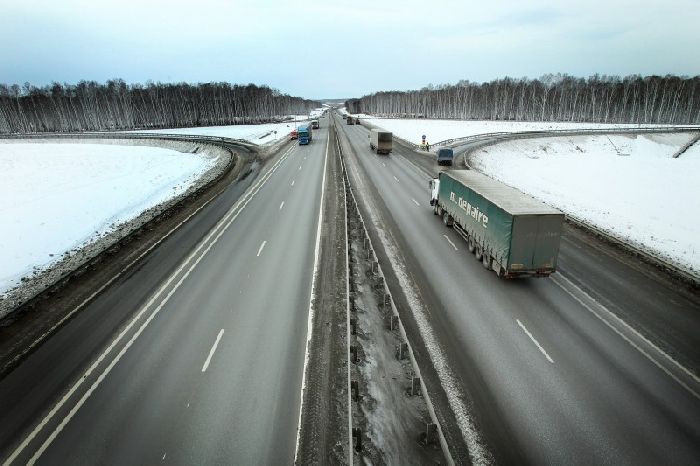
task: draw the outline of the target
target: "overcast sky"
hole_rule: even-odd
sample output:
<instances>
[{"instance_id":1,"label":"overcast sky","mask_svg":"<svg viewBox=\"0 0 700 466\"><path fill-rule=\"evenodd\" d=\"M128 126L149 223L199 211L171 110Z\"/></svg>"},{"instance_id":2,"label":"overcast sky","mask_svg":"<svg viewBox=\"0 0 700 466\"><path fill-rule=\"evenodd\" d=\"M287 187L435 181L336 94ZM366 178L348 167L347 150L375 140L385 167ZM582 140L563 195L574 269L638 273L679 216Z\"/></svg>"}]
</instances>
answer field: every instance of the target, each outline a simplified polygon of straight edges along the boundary
<instances>
[{"instance_id":1,"label":"overcast sky","mask_svg":"<svg viewBox=\"0 0 700 466\"><path fill-rule=\"evenodd\" d=\"M288 94L311 98L356 97L376 91L415 89L430 84L454 83L462 79L479 82L501 77L533 77L559 72L585 77L594 74L659 74L700 75L700 0L590 0L578 1L485 0L425 1L393 0L355 1L175 0L0 0L0 82L42 85L55 81L74 83L84 79L102 81L119 76L130 83L150 80L166 82L221 82L266 84Z\"/></svg>"}]
</instances>

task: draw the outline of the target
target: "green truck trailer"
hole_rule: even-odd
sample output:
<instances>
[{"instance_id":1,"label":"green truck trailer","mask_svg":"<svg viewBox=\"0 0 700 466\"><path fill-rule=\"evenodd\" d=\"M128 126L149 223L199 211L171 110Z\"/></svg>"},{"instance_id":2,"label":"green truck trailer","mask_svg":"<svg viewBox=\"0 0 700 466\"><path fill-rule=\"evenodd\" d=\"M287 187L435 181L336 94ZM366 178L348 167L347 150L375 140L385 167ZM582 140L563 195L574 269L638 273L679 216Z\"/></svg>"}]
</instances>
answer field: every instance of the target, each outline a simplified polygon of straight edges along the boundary
<instances>
[{"instance_id":1,"label":"green truck trailer","mask_svg":"<svg viewBox=\"0 0 700 466\"><path fill-rule=\"evenodd\" d=\"M564 213L515 189L482 174L471 170L442 171L437 178L430 181L431 201L435 214L441 216L445 226L454 227L467 243L469 251L475 254L487 269L494 270L500 277L509 278L521 276L547 277L556 269Z\"/></svg>"}]
</instances>

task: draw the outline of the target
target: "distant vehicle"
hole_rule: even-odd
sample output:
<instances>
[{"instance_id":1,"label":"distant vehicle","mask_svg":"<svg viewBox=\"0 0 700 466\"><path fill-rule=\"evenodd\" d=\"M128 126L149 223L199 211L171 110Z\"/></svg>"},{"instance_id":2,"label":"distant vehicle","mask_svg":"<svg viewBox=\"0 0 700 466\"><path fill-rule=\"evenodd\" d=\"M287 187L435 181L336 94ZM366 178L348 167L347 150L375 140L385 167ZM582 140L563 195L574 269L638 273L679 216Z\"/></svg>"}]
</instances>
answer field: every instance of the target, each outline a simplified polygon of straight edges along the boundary
<instances>
[{"instance_id":1,"label":"distant vehicle","mask_svg":"<svg viewBox=\"0 0 700 466\"><path fill-rule=\"evenodd\" d=\"M318 129L320 128L319 121L317 120L312 120L311 123L312 128L314 129Z\"/></svg>"},{"instance_id":2,"label":"distant vehicle","mask_svg":"<svg viewBox=\"0 0 700 466\"><path fill-rule=\"evenodd\" d=\"M290 140L296 140L298 137L298 133L297 129L293 129L290 134Z\"/></svg>"},{"instance_id":3,"label":"distant vehicle","mask_svg":"<svg viewBox=\"0 0 700 466\"><path fill-rule=\"evenodd\" d=\"M437 161L438 165L449 165L449 166L453 165L453 161L454 155L453 150L449 148L441 148L437 150Z\"/></svg>"},{"instance_id":4,"label":"distant vehicle","mask_svg":"<svg viewBox=\"0 0 700 466\"><path fill-rule=\"evenodd\" d=\"M298 137L299 145L306 145L311 143L312 137L312 129L310 125L306 125L298 127Z\"/></svg>"},{"instance_id":5,"label":"distant vehicle","mask_svg":"<svg viewBox=\"0 0 700 466\"><path fill-rule=\"evenodd\" d=\"M469 250L488 270L495 270L499 277L509 278L522 276L531 277L547 277L556 270L564 213L485 175L471 170L442 171L437 178L430 181L431 201L435 214L441 216L444 224L455 229L466 242Z\"/></svg>"},{"instance_id":6,"label":"distant vehicle","mask_svg":"<svg viewBox=\"0 0 700 466\"><path fill-rule=\"evenodd\" d=\"M343 114L342 117L343 119L347 119L348 115L347 114Z\"/></svg>"},{"instance_id":7,"label":"distant vehicle","mask_svg":"<svg viewBox=\"0 0 700 466\"><path fill-rule=\"evenodd\" d=\"M392 149L392 144L393 138L391 132L376 130L378 129L372 129L369 134L370 142L370 148L378 154L387 154L391 153Z\"/></svg>"},{"instance_id":8,"label":"distant vehicle","mask_svg":"<svg viewBox=\"0 0 700 466\"><path fill-rule=\"evenodd\" d=\"M354 119L353 117L348 115L347 118L347 125L354 125Z\"/></svg>"}]
</instances>

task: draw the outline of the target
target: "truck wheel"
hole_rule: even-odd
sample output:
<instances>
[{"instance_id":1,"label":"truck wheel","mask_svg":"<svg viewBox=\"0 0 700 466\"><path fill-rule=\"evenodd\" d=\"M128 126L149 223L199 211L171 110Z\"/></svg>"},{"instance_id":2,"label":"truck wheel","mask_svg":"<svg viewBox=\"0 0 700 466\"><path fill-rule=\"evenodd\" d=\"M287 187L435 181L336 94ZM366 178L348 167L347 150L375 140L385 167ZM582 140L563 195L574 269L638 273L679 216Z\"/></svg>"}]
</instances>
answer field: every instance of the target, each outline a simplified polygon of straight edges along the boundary
<instances>
[{"instance_id":1,"label":"truck wheel","mask_svg":"<svg viewBox=\"0 0 700 466\"><path fill-rule=\"evenodd\" d=\"M446 212L444 212L443 215L443 223L448 227L452 227L453 223L453 220L450 214Z\"/></svg>"},{"instance_id":2,"label":"truck wheel","mask_svg":"<svg viewBox=\"0 0 700 466\"><path fill-rule=\"evenodd\" d=\"M496 273L499 278L504 279L506 274L505 270L503 267L499 267L499 268Z\"/></svg>"},{"instance_id":3,"label":"truck wheel","mask_svg":"<svg viewBox=\"0 0 700 466\"><path fill-rule=\"evenodd\" d=\"M439 207L436 202L433 208L433 211L434 215L439 215Z\"/></svg>"}]
</instances>

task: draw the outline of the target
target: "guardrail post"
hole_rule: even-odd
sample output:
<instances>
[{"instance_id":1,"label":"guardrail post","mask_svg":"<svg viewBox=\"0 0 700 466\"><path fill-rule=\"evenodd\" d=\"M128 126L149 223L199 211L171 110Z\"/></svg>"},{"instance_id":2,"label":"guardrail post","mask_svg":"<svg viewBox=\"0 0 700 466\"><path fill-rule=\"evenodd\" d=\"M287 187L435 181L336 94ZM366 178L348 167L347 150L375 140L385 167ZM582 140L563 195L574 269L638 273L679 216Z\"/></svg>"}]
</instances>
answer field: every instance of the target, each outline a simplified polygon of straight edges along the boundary
<instances>
[{"instance_id":1,"label":"guardrail post","mask_svg":"<svg viewBox=\"0 0 700 466\"><path fill-rule=\"evenodd\" d=\"M407 358L408 352L408 344L405 342L398 344L396 351L396 356L398 360L402 360Z\"/></svg>"},{"instance_id":2,"label":"guardrail post","mask_svg":"<svg viewBox=\"0 0 700 466\"><path fill-rule=\"evenodd\" d=\"M421 389L420 382L420 378L418 377L412 377L411 394L413 396L415 396L420 395Z\"/></svg>"},{"instance_id":3,"label":"guardrail post","mask_svg":"<svg viewBox=\"0 0 700 466\"><path fill-rule=\"evenodd\" d=\"M351 397L353 401L359 402L359 386L358 381L352 379L351 384Z\"/></svg>"},{"instance_id":4,"label":"guardrail post","mask_svg":"<svg viewBox=\"0 0 700 466\"><path fill-rule=\"evenodd\" d=\"M384 278L383 276L379 276L378 275L377 280L376 288L384 288Z\"/></svg>"},{"instance_id":5,"label":"guardrail post","mask_svg":"<svg viewBox=\"0 0 700 466\"><path fill-rule=\"evenodd\" d=\"M431 445L431 444L435 444L437 441L437 425L433 423L427 423L426 426L426 444Z\"/></svg>"},{"instance_id":6,"label":"guardrail post","mask_svg":"<svg viewBox=\"0 0 700 466\"><path fill-rule=\"evenodd\" d=\"M355 441L355 446L354 444L355 451L360 452L362 449L362 438L361 429L359 428L353 428L352 431L352 436Z\"/></svg>"},{"instance_id":7,"label":"guardrail post","mask_svg":"<svg viewBox=\"0 0 700 466\"><path fill-rule=\"evenodd\" d=\"M390 330L392 330L392 331L398 328L399 322L399 316L397 315L392 315L390 319Z\"/></svg>"}]
</instances>

